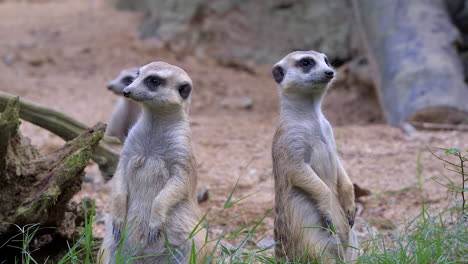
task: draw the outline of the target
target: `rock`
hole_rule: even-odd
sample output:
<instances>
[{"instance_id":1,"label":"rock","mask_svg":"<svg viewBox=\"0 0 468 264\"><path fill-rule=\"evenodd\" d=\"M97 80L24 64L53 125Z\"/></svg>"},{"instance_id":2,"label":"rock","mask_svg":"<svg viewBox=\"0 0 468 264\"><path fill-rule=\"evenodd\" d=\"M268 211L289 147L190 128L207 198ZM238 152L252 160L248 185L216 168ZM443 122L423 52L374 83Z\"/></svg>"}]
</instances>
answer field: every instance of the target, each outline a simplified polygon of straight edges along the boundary
<instances>
[{"instance_id":1,"label":"rock","mask_svg":"<svg viewBox=\"0 0 468 264\"><path fill-rule=\"evenodd\" d=\"M232 109L244 109L248 110L253 108L253 99L247 96L240 96L238 97L227 97L221 101L221 105L223 108Z\"/></svg>"},{"instance_id":2,"label":"rock","mask_svg":"<svg viewBox=\"0 0 468 264\"><path fill-rule=\"evenodd\" d=\"M39 67L43 65L48 63L50 64L54 64L54 62L53 58L47 55L37 54L35 55L34 55L26 57L28 64L34 67Z\"/></svg>"},{"instance_id":3,"label":"rock","mask_svg":"<svg viewBox=\"0 0 468 264\"><path fill-rule=\"evenodd\" d=\"M12 65L15 61L15 56L11 55L8 55L4 57L4 61L6 65Z\"/></svg>"},{"instance_id":4,"label":"rock","mask_svg":"<svg viewBox=\"0 0 468 264\"><path fill-rule=\"evenodd\" d=\"M172 1L156 0L152 1L136 0L118 0L117 6L122 8L143 11L147 12L147 17L140 29L142 37L156 37L166 42L169 47L181 51L193 49L202 54L207 53L220 58L247 59L258 62L274 63L292 50L304 50L315 49L327 53L333 61L346 61L351 55L351 39L355 36L351 33L352 20L351 3L347 0L337 0L333 1L323 0L298 1L280 0L259 0L255 1L237 0L214 1L204 0L176 0Z\"/></svg>"},{"instance_id":5,"label":"rock","mask_svg":"<svg viewBox=\"0 0 468 264\"><path fill-rule=\"evenodd\" d=\"M85 175L84 179L83 180L84 183L94 183L94 179L93 177L89 175Z\"/></svg>"},{"instance_id":6,"label":"rock","mask_svg":"<svg viewBox=\"0 0 468 264\"><path fill-rule=\"evenodd\" d=\"M257 246L262 249L268 248L275 244L275 241L273 237L271 236L267 236L257 242Z\"/></svg>"},{"instance_id":7,"label":"rock","mask_svg":"<svg viewBox=\"0 0 468 264\"><path fill-rule=\"evenodd\" d=\"M221 57L219 58L218 59L218 63L222 66L234 69L248 73L252 75L256 74L254 62L253 64L251 61L247 61L247 62L243 60L231 58L225 58Z\"/></svg>"}]
</instances>

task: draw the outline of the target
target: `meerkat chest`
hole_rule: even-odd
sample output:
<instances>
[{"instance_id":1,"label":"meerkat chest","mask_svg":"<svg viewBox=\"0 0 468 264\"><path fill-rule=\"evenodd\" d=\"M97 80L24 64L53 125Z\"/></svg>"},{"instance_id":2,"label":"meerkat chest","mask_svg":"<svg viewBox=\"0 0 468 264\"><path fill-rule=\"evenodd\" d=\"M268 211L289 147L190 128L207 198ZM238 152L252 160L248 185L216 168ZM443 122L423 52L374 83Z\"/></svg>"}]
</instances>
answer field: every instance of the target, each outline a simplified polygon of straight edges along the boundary
<instances>
[{"instance_id":1,"label":"meerkat chest","mask_svg":"<svg viewBox=\"0 0 468 264\"><path fill-rule=\"evenodd\" d=\"M170 164L173 154L170 147L166 144L160 143L158 144L146 142L132 142L131 148L122 153L126 158L127 162L125 165L126 174L130 184L135 183L145 186L151 186L152 189L157 185L164 184L171 177L170 172L171 171Z\"/></svg>"},{"instance_id":2,"label":"meerkat chest","mask_svg":"<svg viewBox=\"0 0 468 264\"><path fill-rule=\"evenodd\" d=\"M323 123L318 125L316 124L307 128L304 139L302 143L303 149L304 161L310 165L318 175L320 177L325 180L332 182L336 181L337 169L336 149L331 128L329 124Z\"/></svg>"},{"instance_id":3,"label":"meerkat chest","mask_svg":"<svg viewBox=\"0 0 468 264\"><path fill-rule=\"evenodd\" d=\"M170 177L170 168L167 163L163 156L155 155L134 155L129 161L127 166L126 171L127 178L129 185L138 185L142 188L156 188L160 185L161 188Z\"/></svg>"}]
</instances>

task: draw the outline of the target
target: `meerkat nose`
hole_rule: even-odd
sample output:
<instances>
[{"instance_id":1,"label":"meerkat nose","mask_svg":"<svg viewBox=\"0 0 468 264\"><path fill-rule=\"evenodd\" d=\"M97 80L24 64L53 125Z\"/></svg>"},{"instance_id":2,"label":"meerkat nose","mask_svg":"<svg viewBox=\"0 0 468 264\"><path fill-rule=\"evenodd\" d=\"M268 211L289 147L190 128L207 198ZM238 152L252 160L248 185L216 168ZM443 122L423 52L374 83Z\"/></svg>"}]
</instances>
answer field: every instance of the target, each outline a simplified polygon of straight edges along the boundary
<instances>
[{"instance_id":1,"label":"meerkat nose","mask_svg":"<svg viewBox=\"0 0 468 264\"><path fill-rule=\"evenodd\" d=\"M334 76L334 72L332 71L325 71L325 74L327 78L333 78Z\"/></svg>"},{"instance_id":2,"label":"meerkat nose","mask_svg":"<svg viewBox=\"0 0 468 264\"><path fill-rule=\"evenodd\" d=\"M123 94L125 97L129 97L131 93L132 92L124 91Z\"/></svg>"},{"instance_id":3,"label":"meerkat nose","mask_svg":"<svg viewBox=\"0 0 468 264\"><path fill-rule=\"evenodd\" d=\"M107 89L111 90L113 87L113 85L112 84L108 84L107 87Z\"/></svg>"}]
</instances>

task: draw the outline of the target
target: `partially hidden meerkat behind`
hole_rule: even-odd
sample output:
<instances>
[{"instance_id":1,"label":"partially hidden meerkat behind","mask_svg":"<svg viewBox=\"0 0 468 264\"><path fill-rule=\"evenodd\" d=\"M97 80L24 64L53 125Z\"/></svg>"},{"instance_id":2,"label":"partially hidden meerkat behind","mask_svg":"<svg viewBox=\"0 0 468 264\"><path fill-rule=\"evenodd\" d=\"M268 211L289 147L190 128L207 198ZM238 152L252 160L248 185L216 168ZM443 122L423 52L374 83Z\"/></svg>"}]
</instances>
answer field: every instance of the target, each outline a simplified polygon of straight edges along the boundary
<instances>
[{"instance_id":1,"label":"partially hidden meerkat behind","mask_svg":"<svg viewBox=\"0 0 468 264\"><path fill-rule=\"evenodd\" d=\"M114 79L108 83L107 88L111 91L120 96L107 127L105 135L116 137L122 142L124 141L128 134L131 128L137 121L139 117L141 112L141 108L139 104L133 100L123 97L123 92L124 88L131 84L136 77L138 71L138 67L122 70L119 75Z\"/></svg>"},{"instance_id":2,"label":"partially hidden meerkat behind","mask_svg":"<svg viewBox=\"0 0 468 264\"><path fill-rule=\"evenodd\" d=\"M196 194L197 178L195 168L195 162L192 150L188 111L191 102L192 82L188 74L180 68L164 62L154 62L140 68L135 80L122 91L125 96L141 104L142 108L141 117L131 130L124 144L116 173L112 179L113 187L110 199L111 219L102 247L103 263L115 263L119 247L123 243L122 255L146 256L150 255L154 257L137 259L132 263L188 263L192 246L196 249L199 263L209 250L205 247L206 229L198 227L198 232L191 233L201 221L201 213L197 203ZM124 230L127 230L126 239L123 240Z\"/></svg>"},{"instance_id":3,"label":"partially hidden meerkat behind","mask_svg":"<svg viewBox=\"0 0 468 264\"><path fill-rule=\"evenodd\" d=\"M276 257L304 263L320 260L326 263L335 263L336 259L348 260L356 258L357 250L342 245L357 247L356 235L352 229L355 216L354 188L338 157L332 127L322 113L321 108L322 100L330 83L334 77L334 72L325 54L313 51L296 51L287 55L273 67L272 74L278 86L280 101L280 116L272 147L273 167L275 183L275 195L276 211L274 232L275 240L279 242L275 250Z\"/></svg>"}]
</instances>

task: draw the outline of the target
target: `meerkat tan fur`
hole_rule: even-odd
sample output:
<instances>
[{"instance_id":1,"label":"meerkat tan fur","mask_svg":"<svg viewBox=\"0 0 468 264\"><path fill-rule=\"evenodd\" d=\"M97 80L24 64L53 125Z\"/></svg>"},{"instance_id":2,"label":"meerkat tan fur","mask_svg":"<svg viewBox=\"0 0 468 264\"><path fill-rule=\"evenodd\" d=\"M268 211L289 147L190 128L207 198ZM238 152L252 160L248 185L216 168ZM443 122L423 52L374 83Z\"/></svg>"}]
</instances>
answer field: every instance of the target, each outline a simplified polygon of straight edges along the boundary
<instances>
[{"instance_id":1,"label":"meerkat tan fur","mask_svg":"<svg viewBox=\"0 0 468 264\"><path fill-rule=\"evenodd\" d=\"M116 137L123 142L127 136L131 128L137 121L139 117L141 112L141 108L139 104L133 100L129 99L123 97L123 91L125 87L131 84L136 77L137 71L138 73L138 68L130 68L122 71L120 73L117 77L108 83L107 88L113 92L117 95L121 96L118 101L114 110L111 118L108 124L106 131L106 135Z\"/></svg>"},{"instance_id":2,"label":"meerkat tan fur","mask_svg":"<svg viewBox=\"0 0 468 264\"><path fill-rule=\"evenodd\" d=\"M201 217L196 198L196 186L197 182L194 157L192 153L188 112L190 106L192 87L192 81L186 72L180 68L163 62L154 62L140 68L136 79L122 91L125 96L140 103L142 107L141 117L131 130L124 144L116 173L113 179L113 190L110 198L111 210L111 224L103 242L104 263L114 263L125 227L128 229L123 253L135 255L161 255L136 260L132 263L173 263L188 263L193 242L200 258L208 251L204 244L207 230L201 229L194 237L189 239L189 235L200 221Z\"/></svg>"},{"instance_id":3,"label":"meerkat tan fur","mask_svg":"<svg viewBox=\"0 0 468 264\"><path fill-rule=\"evenodd\" d=\"M358 246L353 228L355 213L354 188L338 157L332 127L321 112L321 103L328 86L334 77L334 72L324 54L313 51L297 51L289 54L276 64L272 71L274 79L278 83L280 102L280 117L273 143L272 153L276 195L275 238L280 243L275 250L276 257L304 263L321 258L326 263L335 263L334 258L349 260L355 258L356 250L342 245ZM335 235L330 230L336 230Z\"/></svg>"}]
</instances>

